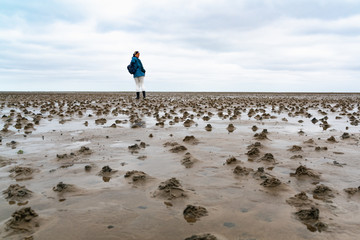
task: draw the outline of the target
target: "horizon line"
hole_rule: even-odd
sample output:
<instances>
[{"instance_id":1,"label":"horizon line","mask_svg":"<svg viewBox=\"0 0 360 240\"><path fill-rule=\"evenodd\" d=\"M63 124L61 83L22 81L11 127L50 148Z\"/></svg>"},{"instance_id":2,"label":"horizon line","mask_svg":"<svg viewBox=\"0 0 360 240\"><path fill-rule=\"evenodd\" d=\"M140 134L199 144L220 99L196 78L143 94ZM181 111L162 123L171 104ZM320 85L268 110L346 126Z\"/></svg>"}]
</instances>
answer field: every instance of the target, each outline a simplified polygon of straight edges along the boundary
<instances>
[{"instance_id":1,"label":"horizon line","mask_svg":"<svg viewBox=\"0 0 360 240\"><path fill-rule=\"evenodd\" d=\"M246 92L245 90L244 92L238 91L145 91L148 93L228 93L249 94L360 94L360 92L334 92L317 92L295 91L284 91L274 92L270 91L268 92L264 92L258 91L260 92L252 91ZM137 91L98 91L80 90L76 90L72 91L68 90L61 91L45 90L28 91L18 90L11 90L5 91L7 90L3 91L0 91L0 94L7 93L134 93Z\"/></svg>"}]
</instances>

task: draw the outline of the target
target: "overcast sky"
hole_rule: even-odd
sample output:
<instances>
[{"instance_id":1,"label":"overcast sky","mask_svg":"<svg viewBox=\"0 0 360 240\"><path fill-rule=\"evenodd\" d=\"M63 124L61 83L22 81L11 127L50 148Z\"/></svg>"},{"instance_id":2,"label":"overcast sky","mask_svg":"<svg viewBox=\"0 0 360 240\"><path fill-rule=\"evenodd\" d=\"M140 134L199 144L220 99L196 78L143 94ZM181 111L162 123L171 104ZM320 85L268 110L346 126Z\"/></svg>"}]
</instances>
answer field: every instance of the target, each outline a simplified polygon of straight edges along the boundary
<instances>
[{"instance_id":1,"label":"overcast sky","mask_svg":"<svg viewBox=\"0 0 360 240\"><path fill-rule=\"evenodd\" d=\"M293 92L360 92L360 1L356 0L176 0L31 0L0 0L0 91L135 91L135 82L126 69L135 50L141 51L140 57L146 70L145 86L148 91L172 91Z\"/></svg>"}]
</instances>

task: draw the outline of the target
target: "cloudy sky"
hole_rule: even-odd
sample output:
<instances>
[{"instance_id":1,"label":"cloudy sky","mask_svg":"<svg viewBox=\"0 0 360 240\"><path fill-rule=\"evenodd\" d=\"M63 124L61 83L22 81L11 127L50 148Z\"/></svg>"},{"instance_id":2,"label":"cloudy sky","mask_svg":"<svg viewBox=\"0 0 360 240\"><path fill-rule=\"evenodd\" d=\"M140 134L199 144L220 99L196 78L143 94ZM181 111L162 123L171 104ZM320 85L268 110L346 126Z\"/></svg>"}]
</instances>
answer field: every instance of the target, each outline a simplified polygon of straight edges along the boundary
<instances>
[{"instance_id":1,"label":"cloudy sky","mask_svg":"<svg viewBox=\"0 0 360 240\"><path fill-rule=\"evenodd\" d=\"M0 91L132 91L136 88L133 79L126 69L134 50L142 52L140 57L146 70L145 85L148 91L167 91L298 92L360 92L360 1L354 0L150 0L0 0Z\"/></svg>"}]
</instances>

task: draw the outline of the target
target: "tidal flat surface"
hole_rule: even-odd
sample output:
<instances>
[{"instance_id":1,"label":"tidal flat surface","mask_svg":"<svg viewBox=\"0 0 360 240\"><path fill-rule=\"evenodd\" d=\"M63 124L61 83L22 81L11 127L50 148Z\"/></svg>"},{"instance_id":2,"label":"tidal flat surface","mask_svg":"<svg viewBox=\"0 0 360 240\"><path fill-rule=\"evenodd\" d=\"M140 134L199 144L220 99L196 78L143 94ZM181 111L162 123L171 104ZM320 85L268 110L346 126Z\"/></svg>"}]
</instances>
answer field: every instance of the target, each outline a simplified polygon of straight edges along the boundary
<instances>
[{"instance_id":1,"label":"tidal flat surface","mask_svg":"<svg viewBox=\"0 0 360 240\"><path fill-rule=\"evenodd\" d=\"M360 136L360 94L274 93L149 93L147 99L136 100L133 93L97 93L85 92L63 93L29 93L0 92L0 237L4 239L87 239L155 239L159 240L178 239L236 240L263 239L358 239L360 218L359 146Z\"/></svg>"}]
</instances>

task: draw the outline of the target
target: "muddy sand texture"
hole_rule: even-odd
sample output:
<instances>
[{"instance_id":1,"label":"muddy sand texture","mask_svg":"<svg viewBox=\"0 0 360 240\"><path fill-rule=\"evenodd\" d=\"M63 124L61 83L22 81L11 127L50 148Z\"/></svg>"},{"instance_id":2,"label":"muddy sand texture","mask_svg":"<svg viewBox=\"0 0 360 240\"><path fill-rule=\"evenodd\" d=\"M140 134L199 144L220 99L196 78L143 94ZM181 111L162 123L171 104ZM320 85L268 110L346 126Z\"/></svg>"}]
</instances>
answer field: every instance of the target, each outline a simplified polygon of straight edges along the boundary
<instances>
[{"instance_id":1,"label":"muddy sand texture","mask_svg":"<svg viewBox=\"0 0 360 240\"><path fill-rule=\"evenodd\" d=\"M353 195L357 193L360 193L360 186L356 188L347 188L343 190L350 195Z\"/></svg>"},{"instance_id":2,"label":"muddy sand texture","mask_svg":"<svg viewBox=\"0 0 360 240\"><path fill-rule=\"evenodd\" d=\"M313 232L318 231L320 232L326 230L328 227L328 225L320 221L319 222L320 213L319 209L314 207L309 208L311 209L303 209L295 213L295 214L300 220L302 222L306 225L309 230Z\"/></svg>"},{"instance_id":3,"label":"muddy sand texture","mask_svg":"<svg viewBox=\"0 0 360 240\"><path fill-rule=\"evenodd\" d=\"M312 203L313 205L313 201L309 199L309 198L305 192L301 192L288 199L285 201L290 205L291 205L295 207L306 207L311 205Z\"/></svg>"},{"instance_id":4,"label":"muddy sand texture","mask_svg":"<svg viewBox=\"0 0 360 240\"><path fill-rule=\"evenodd\" d=\"M352 239L359 234L360 210L358 180L358 146L360 142L360 94L285 94L261 93L150 93L147 100L135 100L132 93L0 93L0 188L3 192L3 199L0 203L0 219L3 229L17 206L12 201L32 205L41 216L43 212L49 224L34 225L38 217L33 217L31 211L25 211L16 216L27 215L30 225L28 235L16 231L13 239L23 239L35 232L34 238L47 239L52 235L70 239L74 234L84 239L86 234L95 239L109 238L114 235L124 239L173 239L174 235L181 239L215 239L223 235L227 239L286 239L290 236L296 239ZM184 206L195 203L200 206L212 206L210 214L194 224L183 220ZM67 181L75 182L82 189L74 194L68 192L70 188ZM128 177L115 179L108 183L116 171L111 168L118 169ZM226 156L236 156L237 161L223 167ZM23 185L32 190L30 198L22 189ZM83 224L74 226L65 220L72 219ZM17 187L9 188L15 181L23 181ZM67 201L63 203L61 197L62 193L67 195ZM6 233L0 230L0 238L6 238ZM153 181L147 181L148 174L152 176ZM146 138L150 145L140 140ZM168 180L159 184L159 179ZM55 202L54 194L60 198ZM146 184L136 186L145 180Z\"/></svg>"},{"instance_id":5,"label":"muddy sand texture","mask_svg":"<svg viewBox=\"0 0 360 240\"><path fill-rule=\"evenodd\" d=\"M142 171L132 170L133 171L128 171L124 176L125 178L129 178L133 181L132 182L136 183L140 182L144 182L148 177L146 173Z\"/></svg>"},{"instance_id":6,"label":"muddy sand texture","mask_svg":"<svg viewBox=\"0 0 360 240\"><path fill-rule=\"evenodd\" d=\"M264 180L261 184L262 186L272 188L272 187L276 187L280 185L281 185L281 181L279 179L272 177L273 178L268 178Z\"/></svg>"},{"instance_id":7,"label":"muddy sand texture","mask_svg":"<svg viewBox=\"0 0 360 240\"><path fill-rule=\"evenodd\" d=\"M169 150L173 153L177 153L182 152L187 150L188 149L184 146L182 145L179 145L175 146Z\"/></svg>"},{"instance_id":8,"label":"muddy sand texture","mask_svg":"<svg viewBox=\"0 0 360 240\"><path fill-rule=\"evenodd\" d=\"M181 159L181 164L185 166L187 168L191 168L194 164L194 163L198 161L198 159L194 158L188 151L184 156L182 160Z\"/></svg>"},{"instance_id":9,"label":"muddy sand texture","mask_svg":"<svg viewBox=\"0 0 360 240\"><path fill-rule=\"evenodd\" d=\"M219 239L214 236L214 235L207 233L206 234L196 235L190 236L192 237L185 238L185 240L217 240Z\"/></svg>"},{"instance_id":10,"label":"muddy sand texture","mask_svg":"<svg viewBox=\"0 0 360 240\"><path fill-rule=\"evenodd\" d=\"M72 192L76 191L76 187L75 186L71 184L67 184L62 182L60 182L55 186L53 187L53 191L60 193Z\"/></svg>"},{"instance_id":11,"label":"muddy sand texture","mask_svg":"<svg viewBox=\"0 0 360 240\"><path fill-rule=\"evenodd\" d=\"M31 232L33 231L35 227L39 227L39 224L37 219L38 215L34 210L29 207L25 207L18 210L13 213L11 219L6 222L6 230L9 231L13 231L13 233Z\"/></svg>"},{"instance_id":12,"label":"muddy sand texture","mask_svg":"<svg viewBox=\"0 0 360 240\"><path fill-rule=\"evenodd\" d=\"M316 172L311 169L301 165L302 166L300 166L296 169L295 173L290 173L290 176L295 177L307 176L313 178L319 178L320 176L320 174Z\"/></svg>"},{"instance_id":13,"label":"muddy sand texture","mask_svg":"<svg viewBox=\"0 0 360 240\"><path fill-rule=\"evenodd\" d=\"M110 176L118 171L113 169L107 165L103 167L102 167L101 171L97 174L100 176Z\"/></svg>"},{"instance_id":14,"label":"muddy sand texture","mask_svg":"<svg viewBox=\"0 0 360 240\"><path fill-rule=\"evenodd\" d=\"M325 201L335 197L334 195L334 191L329 187L323 184L319 184L321 185L316 186L314 190L313 191L313 198L316 199L323 200Z\"/></svg>"},{"instance_id":15,"label":"muddy sand texture","mask_svg":"<svg viewBox=\"0 0 360 240\"><path fill-rule=\"evenodd\" d=\"M184 191L180 182L180 181L175 178L171 178L161 183L160 184L157 191L155 191L154 196L157 197L161 197L170 200L187 196Z\"/></svg>"},{"instance_id":16,"label":"muddy sand texture","mask_svg":"<svg viewBox=\"0 0 360 240\"><path fill-rule=\"evenodd\" d=\"M186 221L192 223L197 221L201 217L209 215L207 209L201 206L187 205L183 212L184 218Z\"/></svg>"},{"instance_id":17,"label":"muddy sand texture","mask_svg":"<svg viewBox=\"0 0 360 240\"><path fill-rule=\"evenodd\" d=\"M250 159L251 158L258 157L260 153L260 150L256 147L251 148L247 153L246 153Z\"/></svg>"},{"instance_id":18,"label":"muddy sand texture","mask_svg":"<svg viewBox=\"0 0 360 240\"><path fill-rule=\"evenodd\" d=\"M102 178L104 182L109 182L112 177L115 173L117 173L118 170L115 170L110 167L110 166L107 165L103 167L102 168L97 175L102 177Z\"/></svg>"},{"instance_id":19,"label":"muddy sand texture","mask_svg":"<svg viewBox=\"0 0 360 240\"><path fill-rule=\"evenodd\" d=\"M192 135L190 136L186 136L183 140L183 142L195 145L199 143L198 139L197 139Z\"/></svg>"},{"instance_id":20,"label":"muddy sand texture","mask_svg":"<svg viewBox=\"0 0 360 240\"><path fill-rule=\"evenodd\" d=\"M27 180L32 178L35 171L33 168L28 167L16 166L10 170L10 176L18 181Z\"/></svg>"},{"instance_id":21,"label":"muddy sand texture","mask_svg":"<svg viewBox=\"0 0 360 240\"><path fill-rule=\"evenodd\" d=\"M260 158L261 161L268 163L276 163L275 159L272 153L265 153L263 157Z\"/></svg>"},{"instance_id":22,"label":"muddy sand texture","mask_svg":"<svg viewBox=\"0 0 360 240\"><path fill-rule=\"evenodd\" d=\"M232 157L227 158L225 163L228 165L233 164L235 164L239 162L234 156L230 156Z\"/></svg>"},{"instance_id":23,"label":"muddy sand texture","mask_svg":"<svg viewBox=\"0 0 360 240\"><path fill-rule=\"evenodd\" d=\"M12 163L11 160L6 159L0 156L0 168L4 167L11 164Z\"/></svg>"},{"instance_id":24,"label":"muddy sand texture","mask_svg":"<svg viewBox=\"0 0 360 240\"><path fill-rule=\"evenodd\" d=\"M28 190L25 186L21 186L17 184L11 184L7 189L3 191L4 198L10 201L22 201L31 197L32 195L32 191Z\"/></svg>"},{"instance_id":25,"label":"muddy sand texture","mask_svg":"<svg viewBox=\"0 0 360 240\"><path fill-rule=\"evenodd\" d=\"M250 173L254 171L253 169L239 166L236 166L234 170L233 169L233 173L239 176L246 176L250 174Z\"/></svg>"}]
</instances>

